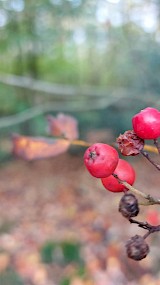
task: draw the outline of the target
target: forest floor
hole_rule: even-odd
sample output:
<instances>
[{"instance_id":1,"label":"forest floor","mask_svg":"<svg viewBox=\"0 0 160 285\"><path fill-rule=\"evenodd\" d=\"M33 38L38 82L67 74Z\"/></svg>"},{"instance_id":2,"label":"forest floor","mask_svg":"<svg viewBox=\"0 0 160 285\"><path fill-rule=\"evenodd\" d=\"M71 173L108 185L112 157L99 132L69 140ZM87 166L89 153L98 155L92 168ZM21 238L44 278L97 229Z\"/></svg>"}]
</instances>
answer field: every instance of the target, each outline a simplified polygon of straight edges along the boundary
<instances>
[{"instance_id":1,"label":"forest floor","mask_svg":"<svg viewBox=\"0 0 160 285\"><path fill-rule=\"evenodd\" d=\"M128 222L118 211L118 206L122 193L117 194L106 191L99 180L90 176L83 165L83 155L78 155L67 153L54 158L31 162L15 159L0 165L0 284L15 285L21 284L26 285L125 285L160 285L159 263L160 257L159 245L160 235L156 233L150 236L147 240L150 246L150 254L139 263L127 258L125 250L125 243L131 237L137 234L144 234L144 230ZM135 187L145 192L158 196L160 181L160 174L144 158L132 157L131 162L135 168L137 175ZM136 219L144 221L149 217L158 221L158 206L141 207L140 213Z\"/></svg>"}]
</instances>

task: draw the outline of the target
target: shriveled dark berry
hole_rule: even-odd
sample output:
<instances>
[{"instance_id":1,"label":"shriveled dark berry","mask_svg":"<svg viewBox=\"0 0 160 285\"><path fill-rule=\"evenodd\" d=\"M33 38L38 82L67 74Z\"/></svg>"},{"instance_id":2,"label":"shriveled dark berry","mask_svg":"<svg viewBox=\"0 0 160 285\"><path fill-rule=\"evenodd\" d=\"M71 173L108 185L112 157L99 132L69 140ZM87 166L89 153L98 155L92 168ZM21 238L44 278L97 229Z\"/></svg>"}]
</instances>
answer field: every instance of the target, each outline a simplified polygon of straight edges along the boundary
<instances>
[{"instance_id":1,"label":"shriveled dark berry","mask_svg":"<svg viewBox=\"0 0 160 285\"><path fill-rule=\"evenodd\" d=\"M131 238L131 239L127 241L126 246L127 253L128 257L132 259L137 261L141 260L145 258L149 252L149 247L148 245L142 236L138 235L136 235Z\"/></svg>"},{"instance_id":2,"label":"shriveled dark berry","mask_svg":"<svg viewBox=\"0 0 160 285\"><path fill-rule=\"evenodd\" d=\"M138 215L139 211L138 201L134 194L130 193L127 193L123 195L120 201L119 206L119 213L120 211L122 215L126 218L131 219L129 218L134 217Z\"/></svg>"}]
</instances>

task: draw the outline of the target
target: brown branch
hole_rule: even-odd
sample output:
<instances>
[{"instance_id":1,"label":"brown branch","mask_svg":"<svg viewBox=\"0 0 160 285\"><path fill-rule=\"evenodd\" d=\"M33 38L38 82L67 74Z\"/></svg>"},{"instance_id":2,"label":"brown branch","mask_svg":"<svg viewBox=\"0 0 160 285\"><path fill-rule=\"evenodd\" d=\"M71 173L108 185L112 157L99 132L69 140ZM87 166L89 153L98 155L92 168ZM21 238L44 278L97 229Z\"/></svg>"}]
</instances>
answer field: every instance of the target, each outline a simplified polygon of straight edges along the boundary
<instances>
[{"instance_id":1,"label":"brown branch","mask_svg":"<svg viewBox=\"0 0 160 285\"><path fill-rule=\"evenodd\" d=\"M77 102L76 100L67 102L67 100L64 105L64 101L48 102L44 104L38 106L32 107L22 112L12 115L6 117L0 118L0 129L10 127L14 125L17 125L33 118L37 116L45 114L51 112L60 112L58 111L65 112L73 112L71 111L81 112L99 109L102 109L114 103L114 100L118 100L114 97L113 100L108 100L107 102L106 98L96 99L96 98L92 100L92 103L93 104L89 105L87 100L85 103L82 101Z\"/></svg>"},{"instance_id":2,"label":"brown branch","mask_svg":"<svg viewBox=\"0 0 160 285\"><path fill-rule=\"evenodd\" d=\"M131 218L129 219L130 223L133 223L138 225L138 227L142 228L148 231L143 237L144 239L146 238L152 233L160 231L160 225L154 226L146 222L141 222Z\"/></svg>"},{"instance_id":3,"label":"brown branch","mask_svg":"<svg viewBox=\"0 0 160 285\"><path fill-rule=\"evenodd\" d=\"M160 165L155 162L146 151L142 150L141 149L141 154L154 166L155 166L156 169L160 171Z\"/></svg>"}]
</instances>

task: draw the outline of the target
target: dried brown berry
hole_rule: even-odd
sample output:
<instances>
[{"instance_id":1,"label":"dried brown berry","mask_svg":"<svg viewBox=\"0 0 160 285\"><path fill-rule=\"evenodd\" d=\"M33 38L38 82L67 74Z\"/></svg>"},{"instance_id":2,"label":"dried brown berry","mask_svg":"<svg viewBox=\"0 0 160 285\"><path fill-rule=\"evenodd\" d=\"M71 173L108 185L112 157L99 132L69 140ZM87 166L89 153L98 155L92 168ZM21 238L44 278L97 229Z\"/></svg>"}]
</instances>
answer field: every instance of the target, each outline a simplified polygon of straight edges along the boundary
<instances>
[{"instance_id":1,"label":"dried brown berry","mask_svg":"<svg viewBox=\"0 0 160 285\"><path fill-rule=\"evenodd\" d=\"M121 152L124 156L134 156L139 154L143 148L144 146L144 140L138 137L134 131L133 130L129 130L124 133L125 134L120 134L120 135L117 139L118 147Z\"/></svg>"},{"instance_id":2,"label":"dried brown berry","mask_svg":"<svg viewBox=\"0 0 160 285\"><path fill-rule=\"evenodd\" d=\"M134 217L138 215L139 211L138 201L134 194L130 193L127 193L123 195L120 201L119 206L119 212L121 212L121 214L125 217L129 219L132 217Z\"/></svg>"},{"instance_id":3,"label":"dried brown berry","mask_svg":"<svg viewBox=\"0 0 160 285\"><path fill-rule=\"evenodd\" d=\"M149 252L149 247L148 245L142 236L138 235L134 235L126 244L126 248L128 257L134 260L141 260L145 258Z\"/></svg>"}]
</instances>

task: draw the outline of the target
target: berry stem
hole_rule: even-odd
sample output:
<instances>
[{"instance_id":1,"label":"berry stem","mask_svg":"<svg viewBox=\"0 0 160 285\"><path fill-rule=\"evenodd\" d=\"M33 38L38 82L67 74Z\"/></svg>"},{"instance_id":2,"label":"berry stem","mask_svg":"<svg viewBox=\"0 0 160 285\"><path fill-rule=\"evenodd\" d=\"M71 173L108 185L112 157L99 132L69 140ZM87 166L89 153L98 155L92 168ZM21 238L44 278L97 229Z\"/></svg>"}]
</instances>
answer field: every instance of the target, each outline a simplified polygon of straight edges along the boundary
<instances>
[{"instance_id":1,"label":"berry stem","mask_svg":"<svg viewBox=\"0 0 160 285\"><path fill-rule=\"evenodd\" d=\"M141 153L154 167L155 165L156 169L160 171L160 165L153 161L152 159L146 151L142 150L141 149Z\"/></svg>"},{"instance_id":2,"label":"berry stem","mask_svg":"<svg viewBox=\"0 0 160 285\"><path fill-rule=\"evenodd\" d=\"M121 180L118 176L118 175L113 173L112 175L117 179L119 183L125 186L125 187L136 195L138 195L147 200L147 203L143 203L142 205L146 205L147 206L149 205L160 204L160 199L153 197L149 194L147 194L135 188L125 181Z\"/></svg>"},{"instance_id":3,"label":"berry stem","mask_svg":"<svg viewBox=\"0 0 160 285\"><path fill-rule=\"evenodd\" d=\"M131 218L130 217L129 222L132 223L139 225L137 226L146 230L148 230L148 232L143 236L144 240L146 238L152 233L160 231L160 225L154 226L146 222L141 222Z\"/></svg>"}]
</instances>

